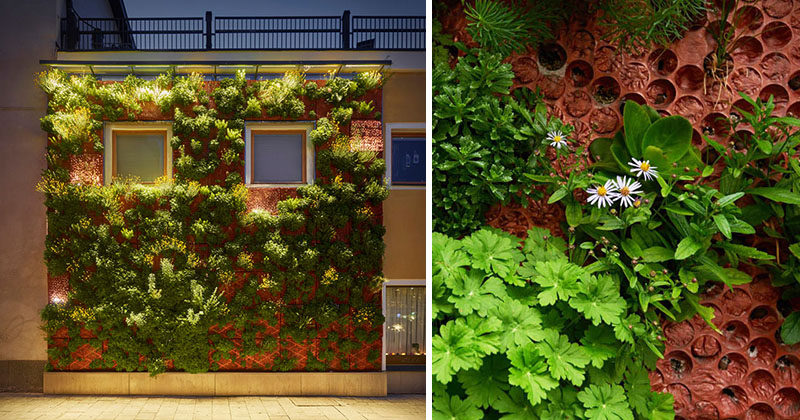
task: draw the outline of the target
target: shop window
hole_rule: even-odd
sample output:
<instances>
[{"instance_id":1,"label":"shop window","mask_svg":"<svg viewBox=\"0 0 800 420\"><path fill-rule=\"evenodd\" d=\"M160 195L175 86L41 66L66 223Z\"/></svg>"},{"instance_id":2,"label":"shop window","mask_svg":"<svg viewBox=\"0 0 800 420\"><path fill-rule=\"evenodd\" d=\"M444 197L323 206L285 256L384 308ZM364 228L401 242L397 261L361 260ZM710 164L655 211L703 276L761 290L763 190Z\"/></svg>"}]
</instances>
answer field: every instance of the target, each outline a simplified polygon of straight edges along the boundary
<instances>
[{"instance_id":1,"label":"shop window","mask_svg":"<svg viewBox=\"0 0 800 420\"><path fill-rule=\"evenodd\" d=\"M425 286L386 286L385 298L386 310L386 319L384 339L386 352L386 367L402 365L424 365L426 344L425 337L425 322L426 318L425 291Z\"/></svg>"}]
</instances>

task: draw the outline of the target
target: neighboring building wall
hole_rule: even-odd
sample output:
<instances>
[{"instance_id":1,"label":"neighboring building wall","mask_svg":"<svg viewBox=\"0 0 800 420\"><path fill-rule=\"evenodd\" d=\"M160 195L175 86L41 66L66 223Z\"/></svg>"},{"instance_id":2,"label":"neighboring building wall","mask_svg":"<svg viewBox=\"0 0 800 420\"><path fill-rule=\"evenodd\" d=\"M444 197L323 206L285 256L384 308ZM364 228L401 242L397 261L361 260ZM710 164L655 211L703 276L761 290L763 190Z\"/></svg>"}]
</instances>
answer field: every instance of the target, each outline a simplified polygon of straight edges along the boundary
<instances>
[{"instance_id":1,"label":"neighboring building wall","mask_svg":"<svg viewBox=\"0 0 800 420\"><path fill-rule=\"evenodd\" d=\"M39 118L45 115L47 98L35 84L34 74L42 71L39 59L55 59L55 42L58 37L60 0L27 0L19 2L6 1L0 2L0 67L0 135L0 190L5 195L0 202L0 329L0 391L42 391L42 372L46 357L46 347L43 334L40 330L40 311L47 302L47 282L43 256L46 227L43 195L37 192L35 187L45 166L46 134L40 129Z\"/></svg>"},{"instance_id":2,"label":"neighboring building wall","mask_svg":"<svg viewBox=\"0 0 800 420\"><path fill-rule=\"evenodd\" d=\"M426 225L425 188L402 189L390 186L390 196L384 203L384 216L386 252L384 258L384 275L387 280L424 280L426 273ZM425 92L426 88L424 72L399 72L393 74L384 86L383 103L384 108L383 119L384 124L401 123L426 123L426 111Z\"/></svg>"}]
</instances>

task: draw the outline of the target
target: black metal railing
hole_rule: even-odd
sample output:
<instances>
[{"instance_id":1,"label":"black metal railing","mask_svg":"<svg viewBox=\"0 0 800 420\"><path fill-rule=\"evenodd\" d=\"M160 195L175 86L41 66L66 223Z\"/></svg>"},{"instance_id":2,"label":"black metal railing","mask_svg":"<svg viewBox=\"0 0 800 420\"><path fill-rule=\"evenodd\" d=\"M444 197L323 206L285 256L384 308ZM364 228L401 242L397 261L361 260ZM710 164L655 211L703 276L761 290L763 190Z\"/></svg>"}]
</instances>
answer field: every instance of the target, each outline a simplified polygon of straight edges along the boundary
<instances>
[{"instance_id":1,"label":"black metal railing","mask_svg":"<svg viewBox=\"0 0 800 420\"><path fill-rule=\"evenodd\" d=\"M73 10L62 21L60 42L58 48L62 51L91 51L114 50L159 51L236 50L343 50L352 49L375 50L425 50L425 18L417 16L351 16L348 10L341 16L309 17L212 17L211 12L206 12L205 17L102 19L80 17Z\"/></svg>"}]
</instances>

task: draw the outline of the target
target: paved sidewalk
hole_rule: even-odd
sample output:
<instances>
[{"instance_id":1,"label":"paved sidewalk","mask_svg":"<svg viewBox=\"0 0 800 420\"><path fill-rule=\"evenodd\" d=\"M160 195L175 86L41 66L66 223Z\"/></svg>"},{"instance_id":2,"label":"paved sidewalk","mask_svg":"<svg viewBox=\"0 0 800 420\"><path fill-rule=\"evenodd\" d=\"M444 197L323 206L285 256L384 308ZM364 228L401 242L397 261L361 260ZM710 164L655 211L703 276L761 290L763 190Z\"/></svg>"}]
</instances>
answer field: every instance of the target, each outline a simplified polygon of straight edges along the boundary
<instances>
[{"instance_id":1,"label":"paved sidewalk","mask_svg":"<svg viewBox=\"0 0 800 420\"><path fill-rule=\"evenodd\" d=\"M423 395L394 395L384 398L338 397L143 397L87 396L55 396L39 394L0 394L0 420L45 419L49 420L64 419L99 420L103 419L128 420L145 420L160 419L179 420L190 419L205 420L228 419L234 420L267 419L298 420L354 419L363 420L410 420L425 419L425 399Z\"/></svg>"}]
</instances>

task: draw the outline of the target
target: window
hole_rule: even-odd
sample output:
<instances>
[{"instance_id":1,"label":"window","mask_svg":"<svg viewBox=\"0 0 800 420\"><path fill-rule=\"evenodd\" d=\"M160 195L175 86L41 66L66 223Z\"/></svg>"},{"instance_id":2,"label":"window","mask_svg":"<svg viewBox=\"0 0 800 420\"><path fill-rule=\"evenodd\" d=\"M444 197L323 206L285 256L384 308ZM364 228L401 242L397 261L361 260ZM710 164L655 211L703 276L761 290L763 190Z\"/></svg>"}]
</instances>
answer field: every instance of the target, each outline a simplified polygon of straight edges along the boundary
<instances>
[{"instance_id":1,"label":"window","mask_svg":"<svg viewBox=\"0 0 800 420\"><path fill-rule=\"evenodd\" d=\"M425 323L426 317L425 294L425 286L387 286L385 290L386 320L384 337L387 366L398 365L424 365L426 344L425 339Z\"/></svg>"},{"instance_id":2,"label":"window","mask_svg":"<svg viewBox=\"0 0 800 420\"><path fill-rule=\"evenodd\" d=\"M142 183L153 183L158 177L172 177L172 152L169 142L172 128L163 123L142 123L121 123L107 124L105 131L105 165L104 176L106 184L116 180L131 180Z\"/></svg>"},{"instance_id":3,"label":"window","mask_svg":"<svg viewBox=\"0 0 800 420\"><path fill-rule=\"evenodd\" d=\"M387 170L386 176L391 186L415 189L424 187L426 183L426 146L425 123L390 123L385 125L386 156Z\"/></svg>"},{"instance_id":4,"label":"window","mask_svg":"<svg viewBox=\"0 0 800 420\"><path fill-rule=\"evenodd\" d=\"M312 165L310 160L313 156L313 147L307 140L308 131L311 129L311 125L280 124L264 125L257 124L252 127L248 127L246 135L246 183L253 185L293 185L308 184L313 177Z\"/></svg>"}]
</instances>

